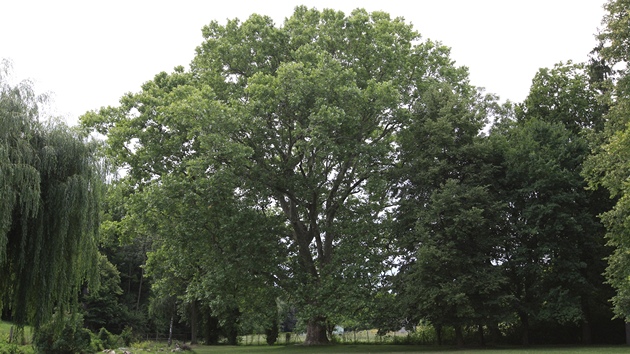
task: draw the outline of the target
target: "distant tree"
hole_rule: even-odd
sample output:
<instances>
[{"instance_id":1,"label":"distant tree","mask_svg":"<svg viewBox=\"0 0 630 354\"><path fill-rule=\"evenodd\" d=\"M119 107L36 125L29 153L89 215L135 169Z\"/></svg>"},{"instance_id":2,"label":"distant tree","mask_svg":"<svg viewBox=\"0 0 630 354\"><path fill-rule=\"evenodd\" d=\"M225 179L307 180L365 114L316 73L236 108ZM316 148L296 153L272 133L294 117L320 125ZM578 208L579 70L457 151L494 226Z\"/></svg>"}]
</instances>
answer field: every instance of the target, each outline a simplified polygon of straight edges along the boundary
<instances>
[{"instance_id":1,"label":"distant tree","mask_svg":"<svg viewBox=\"0 0 630 354\"><path fill-rule=\"evenodd\" d=\"M126 324L128 326L127 317L127 311L122 305L119 299L123 292L120 286L120 273L112 263L106 257L101 255L98 262L99 276L99 283L85 288L80 299L82 306L82 310L85 327L95 332L103 328L111 332L120 333Z\"/></svg>"},{"instance_id":2,"label":"distant tree","mask_svg":"<svg viewBox=\"0 0 630 354\"><path fill-rule=\"evenodd\" d=\"M86 141L85 137L60 122L46 119L40 111L44 98L36 95L28 82L22 82L14 86L9 84L7 63L3 62L4 67L0 68L0 274L0 307L10 310L13 320L20 325L31 324L37 327L49 319L54 311L63 313L75 304L82 284L89 275L95 275L98 256L96 240L99 220L99 209L102 181L98 157L95 153L95 145Z\"/></svg>"}]
</instances>

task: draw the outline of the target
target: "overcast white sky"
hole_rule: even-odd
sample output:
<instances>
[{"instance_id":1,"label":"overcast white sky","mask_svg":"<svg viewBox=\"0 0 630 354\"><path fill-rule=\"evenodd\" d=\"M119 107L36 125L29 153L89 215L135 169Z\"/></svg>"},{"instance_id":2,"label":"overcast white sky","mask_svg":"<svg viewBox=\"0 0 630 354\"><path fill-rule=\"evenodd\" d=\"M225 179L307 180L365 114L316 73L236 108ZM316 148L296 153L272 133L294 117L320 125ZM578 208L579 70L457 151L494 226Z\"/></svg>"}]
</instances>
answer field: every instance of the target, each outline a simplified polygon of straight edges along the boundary
<instances>
[{"instance_id":1,"label":"overcast white sky","mask_svg":"<svg viewBox=\"0 0 630 354\"><path fill-rule=\"evenodd\" d=\"M294 7L301 4L320 9L332 8L348 13L359 6L370 11L383 10L394 16L403 16L425 38L439 41L452 48L451 54L456 63L469 68L472 83L500 96L503 100L522 101L528 93L532 77L540 67L550 67L561 61L585 61L589 52L596 44L594 37L602 19L605 0L391 0L369 1L342 0L262 1L244 0L222 1L180 0L174 1L150 0L85 0L79 1L57 0L4 0L1 6L0 27L0 58L12 59L15 79L32 79L38 92L53 92L53 107L72 125L82 113L108 105L115 105L124 93L139 90L141 84L163 70L169 72L177 65L188 66L193 57L195 48L201 43L201 28L214 19L224 23L227 18L245 19L252 13L270 15L279 26L292 14Z\"/></svg>"}]
</instances>

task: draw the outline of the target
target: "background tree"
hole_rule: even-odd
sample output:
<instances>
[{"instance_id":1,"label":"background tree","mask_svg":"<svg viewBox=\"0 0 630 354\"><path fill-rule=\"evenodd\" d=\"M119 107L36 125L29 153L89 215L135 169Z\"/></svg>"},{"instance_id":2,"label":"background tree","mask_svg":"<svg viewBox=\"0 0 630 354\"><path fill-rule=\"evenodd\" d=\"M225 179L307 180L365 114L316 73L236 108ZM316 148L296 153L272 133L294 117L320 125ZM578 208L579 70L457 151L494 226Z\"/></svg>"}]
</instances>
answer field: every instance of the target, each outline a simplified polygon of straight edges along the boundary
<instances>
[{"instance_id":1,"label":"background tree","mask_svg":"<svg viewBox=\"0 0 630 354\"><path fill-rule=\"evenodd\" d=\"M503 265L510 280L510 293L513 297L513 307L520 319L524 344L529 342L529 326L534 323L582 323L583 331L579 334L584 342L591 342L591 324L596 317L606 316L605 295L607 290L600 275L603 269L601 259L609 253L602 242L603 229L597 219L597 214L606 209L608 203L602 195L585 190L586 184L581 176L582 166L588 152L588 138L601 129L604 107L598 100L598 93L592 86L583 65L557 64L553 69L541 69L535 77L528 97L516 110L516 120L493 132L495 139L503 139L504 176L503 187L508 225Z\"/></svg>"},{"instance_id":2,"label":"background tree","mask_svg":"<svg viewBox=\"0 0 630 354\"><path fill-rule=\"evenodd\" d=\"M626 321L626 340L630 344L630 273L629 269L630 259L628 255L630 237L628 219L630 208L627 178L630 167L628 162L630 137L629 121L630 103L630 77L627 65L630 51L630 13L630 2L623 0L609 0L605 6L606 13L602 22L604 27L599 35L601 60L607 63L612 69L612 75L608 78L611 90L608 102L611 106L606 116L606 125L604 131L600 136L599 145L592 145L593 151L586 163L585 174L592 189L603 187L608 191L615 205L600 216L606 228L608 245L615 249L608 259L608 267L606 271L606 279L617 292L612 299L616 316Z\"/></svg>"},{"instance_id":3,"label":"background tree","mask_svg":"<svg viewBox=\"0 0 630 354\"><path fill-rule=\"evenodd\" d=\"M492 317L491 310L500 302L502 278L499 268L493 263L497 258L497 245L501 243L497 236L497 199L490 191L494 169L490 162L491 155L484 142L483 128L495 103L492 97L484 97L473 87L468 85L454 86L445 83L431 87L415 104L409 126L400 134L401 156L395 192L400 201L396 214L396 232L400 249L399 253L404 259L395 282L398 296L408 312L408 316L416 321L429 320L440 334L442 326L454 326L458 344L463 345L463 326L486 325ZM480 326L480 339L483 344L483 330ZM460 75L465 78L465 70Z\"/></svg>"},{"instance_id":4,"label":"background tree","mask_svg":"<svg viewBox=\"0 0 630 354\"><path fill-rule=\"evenodd\" d=\"M125 311L118 297L124 293L120 286L120 273L112 263L108 260L106 256L101 255L98 262L99 276L99 282L98 287L84 289L80 300L82 307L84 326L94 332L104 328L111 332L120 333L126 324L127 326Z\"/></svg>"},{"instance_id":5,"label":"background tree","mask_svg":"<svg viewBox=\"0 0 630 354\"><path fill-rule=\"evenodd\" d=\"M219 192L218 185L201 180L210 189L202 191L199 184L194 189L182 190L180 185L172 186L168 180L158 190L142 195L154 206L143 205L143 223L152 220L152 225L156 226L154 248L149 254L147 270L154 282L154 293L177 298L181 316L191 324L193 332L197 330L197 324L206 311L211 311L207 315L218 319L220 328L230 344L237 344L237 335L241 333L239 324L245 319L264 313L271 313L270 320L278 316L275 298L281 295L276 285L281 272L278 268L278 247L276 234L281 232L273 218L268 218L258 211L240 206L238 202L232 200L231 190ZM204 206L190 210L192 205Z\"/></svg>"},{"instance_id":6,"label":"background tree","mask_svg":"<svg viewBox=\"0 0 630 354\"><path fill-rule=\"evenodd\" d=\"M94 275L98 258L96 241L99 217L99 206L102 182L98 157L95 153L95 145L61 123L45 119L39 111L44 99L35 95L29 83L24 81L15 86L9 85L7 63L3 61L3 66L0 70L0 271L3 275L0 279L0 307L11 310L12 320L19 325L31 324L37 327L50 318L54 310L63 313L76 303L80 288L88 275Z\"/></svg>"}]
</instances>

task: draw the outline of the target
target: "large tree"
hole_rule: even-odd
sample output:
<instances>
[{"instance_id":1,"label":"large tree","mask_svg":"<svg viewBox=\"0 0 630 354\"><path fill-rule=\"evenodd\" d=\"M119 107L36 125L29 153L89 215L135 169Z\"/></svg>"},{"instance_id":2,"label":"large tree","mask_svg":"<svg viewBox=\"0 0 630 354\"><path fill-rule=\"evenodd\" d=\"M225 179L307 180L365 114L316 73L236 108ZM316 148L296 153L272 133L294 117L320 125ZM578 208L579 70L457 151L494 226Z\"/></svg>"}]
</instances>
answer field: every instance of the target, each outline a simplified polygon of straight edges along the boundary
<instances>
[{"instance_id":1,"label":"large tree","mask_svg":"<svg viewBox=\"0 0 630 354\"><path fill-rule=\"evenodd\" d=\"M139 184L156 183L173 169L195 173L198 179L220 173L234 184L234 193L257 209L281 214L291 231L288 235L278 235L280 244L284 245L287 271L291 275L285 286L292 289L293 298L306 321L308 344L327 343L326 323L334 313L355 311L352 307L378 285L382 252L381 220L388 205L386 172L396 163L397 147L394 137L407 121L416 101L431 87L445 81L457 89L468 84L466 71L457 69L449 58L448 49L437 43L425 40L400 18L392 19L386 13L356 10L349 16L333 10L317 10L299 6L282 27L276 27L269 17L254 15L244 22L230 19L225 26L214 21L203 29L204 39L188 73L181 69L171 75L161 74L145 85L141 93L124 97L121 106L85 116L83 122L107 134L110 152L129 168L129 174Z\"/></svg>"},{"instance_id":2,"label":"large tree","mask_svg":"<svg viewBox=\"0 0 630 354\"><path fill-rule=\"evenodd\" d=\"M601 187L606 189L615 203L613 207L601 215L602 221L606 227L608 244L614 248L613 254L608 257L607 280L616 289L616 295L612 298L615 314L627 322L627 340L630 344L630 271L630 252L630 227L628 223L630 212L630 191L627 180L630 170L629 158L630 152L630 122L628 118L630 111L630 69L627 64L630 58L630 2L626 0L609 0L605 6L606 13L602 22L604 27L598 37L600 41L598 49L601 62L613 69L610 77L602 77L602 81L607 79L611 89L607 101L611 106L606 116L606 127L600 136L600 145L593 146L593 155L587 160L585 172L591 188L595 189Z\"/></svg>"},{"instance_id":3,"label":"large tree","mask_svg":"<svg viewBox=\"0 0 630 354\"><path fill-rule=\"evenodd\" d=\"M37 327L52 316L53 311L65 312L76 301L80 287L92 270L96 270L98 256L96 244L99 210L99 200L102 183L98 159L93 145L86 142L84 138L60 122L45 119L40 110L43 102L40 96L35 95L29 82L22 82L14 86L9 84L5 62L0 70L0 274L0 307L9 310L13 319L18 325L31 324Z\"/></svg>"},{"instance_id":4,"label":"large tree","mask_svg":"<svg viewBox=\"0 0 630 354\"><path fill-rule=\"evenodd\" d=\"M601 259L608 254L603 241L603 229L596 216L607 207L607 201L601 194L585 190L586 184L581 176L582 166L589 152L587 139L603 127L602 116L605 108L598 100L598 93L592 86L583 64L557 64L553 69L541 69L534 78L528 98L516 108L516 119L495 130L493 136L497 142L503 138L503 167L505 175L502 188L506 204L505 216L507 221L503 266L509 279L509 292L513 298L512 307L520 318L524 344L529 342L529 326L534 323L581 323L583 327L582 340L587 343L591 341L591 324L595 314L604 312L606 288L600 275L603 270Z\"/></svg>"},{"instance_id":5,"label":"large tree","mask_svg":"<svg viewBox=\"0 0 630 354\"><path fill-rule=\"evenodd\" d=\"M490 324L490 311L501 298L499 293L502 283L500 269L493 264L497 257L497 201L490 188L494 175L491 152L482 131L492 107L496 106L492 96L485 97L472 87L453 87L447 83L430 88L417 102L409 125L400 135L401 155L395 188L399 206L396 213L395 231L400 249L399 255L403 261L395 282L398 297L407 311L407 316L417 321L427 319L435 326L439 336L442 326L455 326L458 344L463 344L462 328L466 326Z\"/></svg>"}]
</instances>

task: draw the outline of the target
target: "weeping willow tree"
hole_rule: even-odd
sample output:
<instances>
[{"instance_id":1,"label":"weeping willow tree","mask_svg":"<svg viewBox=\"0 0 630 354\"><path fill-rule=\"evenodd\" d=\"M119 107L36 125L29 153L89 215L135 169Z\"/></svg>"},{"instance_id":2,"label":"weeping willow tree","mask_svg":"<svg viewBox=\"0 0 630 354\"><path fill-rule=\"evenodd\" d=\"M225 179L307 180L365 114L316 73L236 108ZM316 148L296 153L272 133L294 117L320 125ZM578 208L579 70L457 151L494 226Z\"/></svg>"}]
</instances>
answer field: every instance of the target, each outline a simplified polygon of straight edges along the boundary
<instances>
[{"instance_id":1,"label":"weeping willow tree","mask_svg":"<svg viewBox=\"0 0 630 354\"><path fill-rule=\"evenodd\" d=\"M61 123L41 119L42 96L36 95L28 81L11 86L8 79L9 64L4 60L0 66L0 310L10 311L13 321L19 325L30 324L36 327L51 318L54 312L63 313L72 309L81 287L93 272L97 258L97 248L96 241L99 209L98 204L102 182L100 170L94 146L76 132Z\"/></svg>"}]
</instances>

